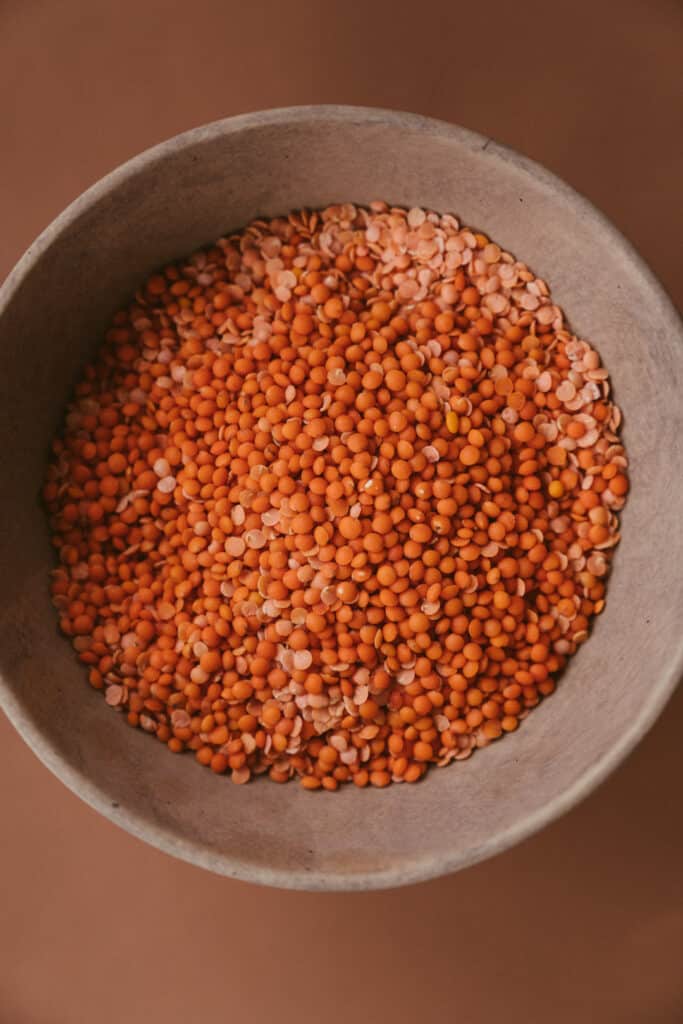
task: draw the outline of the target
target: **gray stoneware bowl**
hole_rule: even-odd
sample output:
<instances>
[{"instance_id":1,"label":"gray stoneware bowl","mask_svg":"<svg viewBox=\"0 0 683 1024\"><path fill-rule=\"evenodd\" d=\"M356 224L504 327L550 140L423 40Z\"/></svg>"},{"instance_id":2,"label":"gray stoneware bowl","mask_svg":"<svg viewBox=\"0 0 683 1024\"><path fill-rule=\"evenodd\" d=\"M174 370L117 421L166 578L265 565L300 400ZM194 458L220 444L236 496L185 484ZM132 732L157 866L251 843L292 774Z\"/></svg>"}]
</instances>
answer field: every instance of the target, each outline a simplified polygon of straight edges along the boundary
<instances>
[{"instance_id":1,"label":"gray stoneware bowl","mask_svg":"<svg viewBox=\"0 0 683 1024\"><path fill-rule=\"evenodd\" d=\"M312 107L254 113L194 129L138 156L99 182L71 205L26 252L0 291L1 348L0 667L6 713L32 749L66 785L112 821L167 852L222 874L272 885L306 889L366 889L414 882L465 867L511 846L561 814L599 785L650 728L676 684L683 661L680 515L683 507L682 391L683 337L681 322L659 284L628 243L589 203L539 166L492 142L461 128L411 115L362 108ZM241 788L196 766L191 757L173 757L142 732L128 728L91 689L67 642L58 633L46 582L52 556L38 495L49 443L79 368L92 353L110 317L150 270L256 218L345 200L366 203L375 198L453 212L486 232L547 280L575 330L596 344L612 374L616 398L626 415L624 436L632 462L632 486L605 610L590 640L572 662L555 695L524 722L520 731L464 762L431 773L421 785L310 794L293 784L282 788L263 780Z\"/></svg>"}]
</instances>

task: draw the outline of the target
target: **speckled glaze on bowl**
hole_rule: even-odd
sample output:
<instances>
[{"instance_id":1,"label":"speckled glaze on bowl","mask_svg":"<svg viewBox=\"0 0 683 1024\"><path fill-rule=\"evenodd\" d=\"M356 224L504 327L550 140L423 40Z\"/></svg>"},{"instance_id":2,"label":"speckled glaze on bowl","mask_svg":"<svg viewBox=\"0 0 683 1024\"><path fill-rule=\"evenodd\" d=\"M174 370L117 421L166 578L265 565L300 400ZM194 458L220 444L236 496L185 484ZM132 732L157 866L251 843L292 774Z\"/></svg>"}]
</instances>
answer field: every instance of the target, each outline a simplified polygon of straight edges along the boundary
<instances>
[{"instance_id":1,"label":"speckled glaze on bowl","mask_svg":"<svg viewBox=\"0 0 683 1024\"><path fill-rule=\"evenodd\" d=\"M509 150L456 126L410 115L371 109L327 106L268 111L236 117L187 132L136 157L92 187L51 224L21 259L0 292L1 381L0 446L0 664L3 704L12 722L43 762L81 798L116 823L160 849L218 873L265 884L304 889L368 889L404 884L450 872L502 851L560 815L600 784L650 727L673 690L683 665L683 574L681 570L683 487L682 408L683 328L662 288L629 244L593 207L550 173ZM592 637L572 662L556 694L531 715L517 734L415 786L309 794L296 785L278 787L263 780L241 788L196 766L190 757L173 757L140 731L129 729L88 686L67 642L58 635L46 584L51 552L38 496L49 442L75 378L113 314L147 272L257 217L342 201L366 203L375 198L456 213L522 259L548 282L575 330L596 344L611 372L616 398L623 409L633 482L605 610Z\"/></svg>"}]
</instances>

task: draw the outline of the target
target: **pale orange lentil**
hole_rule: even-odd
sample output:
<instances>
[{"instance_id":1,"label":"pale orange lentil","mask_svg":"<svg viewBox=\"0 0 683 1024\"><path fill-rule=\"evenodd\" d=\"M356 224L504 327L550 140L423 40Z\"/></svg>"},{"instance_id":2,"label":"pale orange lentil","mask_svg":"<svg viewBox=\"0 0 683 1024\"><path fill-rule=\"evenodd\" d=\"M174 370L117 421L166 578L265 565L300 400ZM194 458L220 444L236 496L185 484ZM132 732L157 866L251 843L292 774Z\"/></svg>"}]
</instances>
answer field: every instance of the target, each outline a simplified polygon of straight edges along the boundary
<instances>
[{"instance_id":1,"label":"pale orange lentil","mask_svg":"<svg viewBox=\"0 0 683 1024\"><path fill-rule=\"evenodd\" d=\"M296 777L307 790L411 782L516 730L527 713L553 692L561 672L605 606L606 582L629 484L616 407L597 352L570 332L545 283L486 237L428 210L403 211L379 202L364 210L349 204L257 222L147 279L129 306L115 315L96 360L80 380L53 449L43 493L58 563L51 576L52 602L92 685L130 725L155 735L173 754L191 750L197 762L241 785L262 773L279 784Z\"/></svg>"}]
</instances>

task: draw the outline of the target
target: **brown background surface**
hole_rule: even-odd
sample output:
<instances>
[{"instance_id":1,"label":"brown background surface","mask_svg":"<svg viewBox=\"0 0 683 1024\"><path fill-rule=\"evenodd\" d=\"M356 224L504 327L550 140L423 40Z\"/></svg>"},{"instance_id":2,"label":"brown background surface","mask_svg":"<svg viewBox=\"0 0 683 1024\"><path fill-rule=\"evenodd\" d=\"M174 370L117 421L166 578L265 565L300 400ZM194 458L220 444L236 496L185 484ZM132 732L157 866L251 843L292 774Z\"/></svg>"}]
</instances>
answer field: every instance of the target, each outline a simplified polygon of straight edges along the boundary
<instances>
[{"instance_id":1,"label":"brown background surface","mask_svg":"<svg viewBox=\"0 0 683 1024\"><path fill-rule=\"evenodd\" d=\"M633 756L598 792L562 820L508 853L454 876L411 888L372 894L311 895L261 889L222 879L166 857L120 831L78 801L40 765L3 718L0 722L0 796L3 820L0 895L0 1021L4 1024L149 1024L236 1018L252 1023L301 1021L458 1022L668 1024L683 1020L680 781L683 693L679 693ZM132 2L0 0L0 278L42 228L85 187L135 153L186 128L241 111L299 103L346 102L412 110L458 122L509 144L545 164L593 200L637 246L682 306L681 258L683 157L681 79L683 8L676 0L535 0L339 2Z\"/></svg>"}]
</instances>

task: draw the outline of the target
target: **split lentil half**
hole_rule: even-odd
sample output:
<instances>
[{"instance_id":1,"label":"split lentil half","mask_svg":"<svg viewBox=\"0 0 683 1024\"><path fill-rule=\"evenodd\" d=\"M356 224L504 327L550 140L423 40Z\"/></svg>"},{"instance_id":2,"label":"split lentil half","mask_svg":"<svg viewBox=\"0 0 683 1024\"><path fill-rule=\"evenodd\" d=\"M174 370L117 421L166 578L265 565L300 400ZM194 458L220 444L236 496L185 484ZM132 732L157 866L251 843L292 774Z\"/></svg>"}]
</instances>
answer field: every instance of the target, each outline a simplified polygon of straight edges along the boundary
<instances>
[{"instance_id":1,"label":"split lentil half","mask_svg":"<svg viewBox=\"0 0 683 1024\"><path fill-rule=\"evenodd\" d=\"M459 760L511 731L546 694L605 604L605 582L628 486L626 453L618 438L620 411L609 399L608 375L596 351L569 331L543 280L484 235L461 225L454 216L375 203L366 210L349 204L258 222L148 279L127 309L118 313L94 362L86 368L54 448L43 493L58 559L50 584L61 626L106 702L175 752L191 750L199 762L241 784L262 772L278 783L297 777L306 789L418 781L431 766Z\"/></svg>"}]
</instances>

